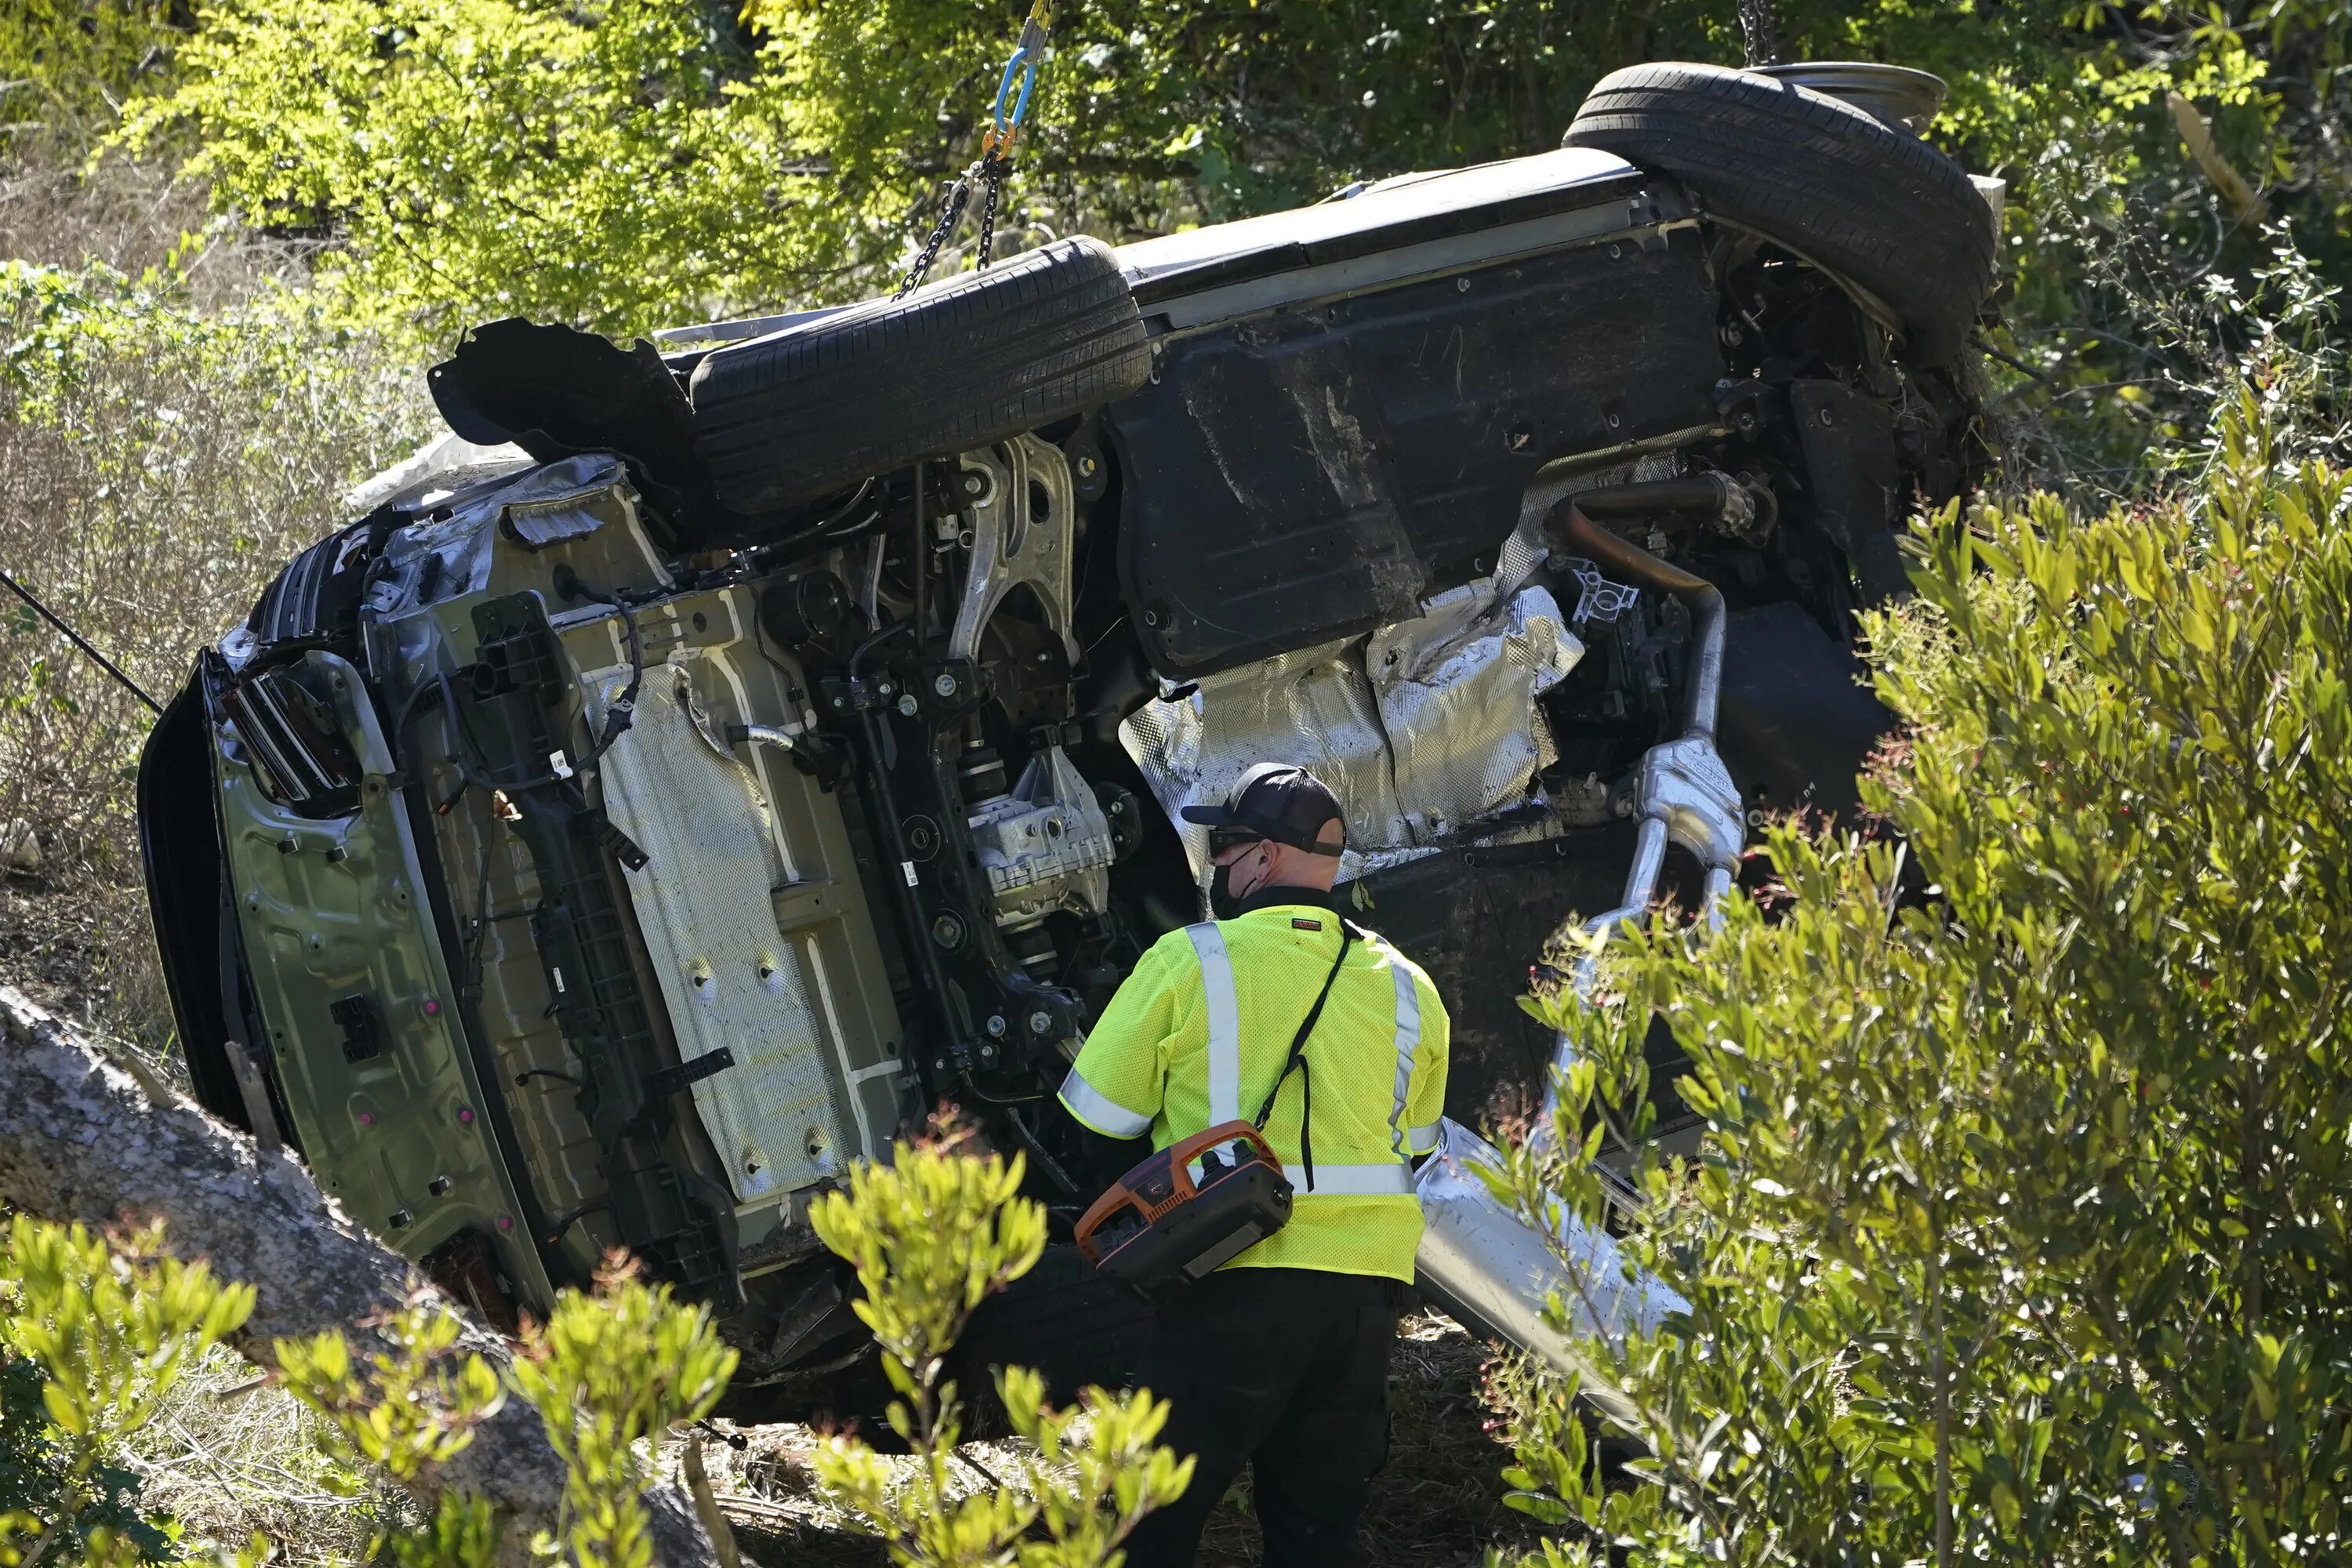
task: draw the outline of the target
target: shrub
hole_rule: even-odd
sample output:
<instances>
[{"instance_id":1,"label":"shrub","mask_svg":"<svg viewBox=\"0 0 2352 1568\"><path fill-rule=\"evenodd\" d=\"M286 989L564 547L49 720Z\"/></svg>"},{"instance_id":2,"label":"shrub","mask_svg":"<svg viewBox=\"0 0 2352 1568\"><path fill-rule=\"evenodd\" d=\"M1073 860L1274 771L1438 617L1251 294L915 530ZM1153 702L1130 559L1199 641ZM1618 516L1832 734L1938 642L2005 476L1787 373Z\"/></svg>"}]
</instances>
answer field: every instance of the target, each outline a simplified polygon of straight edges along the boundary
<instances>
[{"instance_id":1,"label":"shrub","mask_svg":"<svg viewBox=\"0 0 2352 1568\"><path fill-rule=\"evenodd\" d=\"M1168 1415L1165 1403L1088 1388L1073 1409L1053 1409L1034 1372L1005 1368L997 1387L1027 1448L1008 1488L959 1499L950 1495L948 1464L961 1438L957 1394L941 1369L974 1306L1034 1265L1045 1240L1043 1209L1017 1196L1021 1165L901 1144L896 1168L862 1166L817 1208L819 1233L856 1267L866 1295L856 1307L885 1347L884 1367L903 1396L888 1418L915 1451L916 1471L904 1478L852 1435L826 1438L814 1467L833 1504L890 1544L895 1562L935 1568L1108 1568L1142 1515L1181 1493L1192 1466L1153 1443ZM704 1307L681 1305L616 1255L598 1275L594 1294L563 1291L548 1323L526 1327L522 1354L505 1379L478 1355L458 1352L458 1323L446 1306L420 1295L384 1321L391 1349L360 1358L339 1331L273 1344L281 1386L325 1419L323 1444L339 1467L373 1466L404 1484L464 1448L512 1391L536 1409L568 1476L558 1526L531 1543L535 1555L583 1568L649 1568L653 1549L643 1501L662 1436L713 1409L737 1363ZM158 1231L110 1241L20 1216L0 1258L0 1563L162 1562L179 1557L177 1525L140 1511L137 1475L115 1461L186 1370L251 1311L253 1291L161 1255ZM484 1500L448 1492L430 1517L380 1530L368 1556L408 1568L483 1568L499 1558L499 1523ZM258 1537L234 1562L258 1566L271 1552Z\"/></svg>"},{"instance_id":2,"label":"shrub","mask_svg":"<svg viewBox=\"0 0 2352 1568\"><path fill-rule=\"evenodd\" d=\"M356 1460L373 1464L401 1484L413 1482L426 1466L449 1458L471 1442L475 1426L503 1405L505 1393L497 1373L478 1355L454 1356L460 1325L446 1309L418 1297L384 1324L398 1353L379 1352L358 1364L343 1334L331 1331L303 1340L278 1340L273 1348L285 1390L326 1418L331 1436L321 1444L337 1466L343 1490L356 1490L359 1483L349 1468ZM407 1568L483 1568L493 1560L498 1534L492 1510L484 1499L445 1493L431 1520L420 1528L382 1529L371 1544L370 1560L389 1560Z\"/></svg>"},{"instance_id":3,"label":"shrub","mask_svg":"<svg viewBox=\"0 0 2352 1568\"><path fill-rule=\"evenodd\" d=\"M131 94L163 79L181 30L173 26L173 0L12 0L0 10L0 153L32 143L68 153L88 146L98 135L112 129L120 108Z\"/></svg>"},{"instance_id":4,"label":"shrub","mask_svg":"<svg viewBox=\"0 0 2352 1568\"><path fill-rule=\"evenodd\" d=\"M1692 1057L1684 1095L1711 1121L1696 1162L1641 1161L1648 1213L1630 1251L1688 1298L1687 1315L1602 1357L1655 1456L1610 1490L1558 1384L1517 1407L1522 1506L1580 1531L1551 1555L1584 1559L1612 1541L1634 1561L2259 1562L2342 1557L2352 1484L2352 1057L2342 1028L2352 976L2351 547L2345 474L2273 447L2259 400L2244 393L2225 412L2214 462L2184 501L2083 518L2050 499L1937 520L1918 535L1920 605L1877 624L1879 691L1907 725L1907 742L1866 781L1865 799L1900 837L1874 843L1773 827L1763 846L1777 880L1766 899L1732 900L1719 933L1654 930L1609 960L1606 1005L1590 1011L1564 994L1534 1005L1585 1052L1565 1085L1559 1129L1579 1153L1644 1130L1607 1116L1648 1087L1640 1041L1654 1011ZM1507 1183L1529 1210L1601 1212L1588 1168L1518 1152ZM1906 857L1927 890L1905 899Z\"/></svg>"},{"instance_id":5,"label":"shrub","mask_svg":"<svg viewBox=\"0 0 2352 1568\"><path fill-rule=\"evenodd\" d=\"M983 1568L1016 1562L1024 1568L1104 1568L1144 1514L1181 1496L1193 1463L1155 1445L1169 1408L1145 1392L1116 1394L1089 1387L1072 1409L1051 1408L1037 1373L1016 1367L1000 1372L996 1385L1014 1431L1031 1446L1015 1475L988 1490L955 1495L949 1464L962 1438L957 1387L944 1377L947 1355L980 1301L1029 1270L1045 1245L1044 1207L1018 1195L1024 1163L961 1156L949 1148L899 1143L891 1166L856 1166L846 1192L828 1194L811 1213L820 1238L855 1266L866 1294L854 1307L882 1345L882 1366L900 1397L887 1410L888 1426L912 1450L916 1463L903 1475L852 1433L831 1435L812 1458L817 1480L859 1531L883 1539L901 1568Z\"/></svg>"},{"instance_id":6,"label":"shrub","mask_svg":"<svg viewBox=\"0 0 2352 1568\"><path fill-rule=\"evenodd\" d=\"M79 1226L58 1226L18 1215L11 1219L0 1264L0 1563L129 1563L171 1561L178 1557L175 1525L140 1510L138 1476L119 1463L124 1441L152 1419L163 1398L205 1349L245 1322L255 1302L250 1286L222 1283L202 1264L187 1265L160 1254L157 1230L126 1236L112 1245Z\"/></svg>"},{"instance_id":7,"label":"shrub","mask_svg":"<svg viewBox=\"0 0 2352 1568\"><path fill-rule=\"evenodd\" d=\"M551 1443L568 1468L563 1522L556 1534L534 1544L544 1554L565 1553L582 1568L646 1568L653 1559L642 1494L654 1477L646 1447L675 1422L700 1420L712 1409L735 1369L738 1354L719 1339L707 1307L676 1304L667 1285L647 1286L625 1262L613 1258L599 1276L593 1300L566 1291L547 1324L526 1332L526 1356L514 1368L515 1387L544 1421Z\"/></svg>"},{"instance_id":8,"label":"shrub","mask_svg":"<svg viewBox=\"0 0 2352 1568\"><path fill-rule=\"evenodd\" d=\"M204 26L181 49L184 80L174 94L136 104L127 124L134 147L184 126L194 147L187 170L213 182L218 200L261 227L335 235L347 243L320 260L342 318L441 332L468 324L461 314L552 316L608 331L677 324L726 304L771 297L814 280L799 227L800 206L825 193L777 141L768 108L740 91L746 58L718 7L647 0L551 6L482 0L231 0L206 10Z\"/></svg>"}]
</instances>

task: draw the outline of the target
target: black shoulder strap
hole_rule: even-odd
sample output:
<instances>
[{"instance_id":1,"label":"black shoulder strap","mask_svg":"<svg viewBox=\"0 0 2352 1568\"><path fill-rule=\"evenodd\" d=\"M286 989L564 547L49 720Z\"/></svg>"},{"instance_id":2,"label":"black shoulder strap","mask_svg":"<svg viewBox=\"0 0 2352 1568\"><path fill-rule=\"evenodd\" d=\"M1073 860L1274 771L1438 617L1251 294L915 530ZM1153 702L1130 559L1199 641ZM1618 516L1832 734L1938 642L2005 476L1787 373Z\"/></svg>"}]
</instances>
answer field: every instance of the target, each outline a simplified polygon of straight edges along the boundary
<instances>
[{"instance_id":1,"label":"black shoulder strap","mask_svg":"<svg viewBox=\"0 0 2352 1568\"><path fill-rule=\"evenodd\" d=\"M1314 1169L1311 1147L1311 1066L1303 1052L1351 945L1359 934L1354 923L1341 917L1342 938L1339 952L1321 988L1296 1034L1283 1068L1253 1121L1262 1131L1281 1089L1294 1068L1302 1076L1301 1157L1308 1191L1314 1188Z\"/></svg>"}]
</instances>

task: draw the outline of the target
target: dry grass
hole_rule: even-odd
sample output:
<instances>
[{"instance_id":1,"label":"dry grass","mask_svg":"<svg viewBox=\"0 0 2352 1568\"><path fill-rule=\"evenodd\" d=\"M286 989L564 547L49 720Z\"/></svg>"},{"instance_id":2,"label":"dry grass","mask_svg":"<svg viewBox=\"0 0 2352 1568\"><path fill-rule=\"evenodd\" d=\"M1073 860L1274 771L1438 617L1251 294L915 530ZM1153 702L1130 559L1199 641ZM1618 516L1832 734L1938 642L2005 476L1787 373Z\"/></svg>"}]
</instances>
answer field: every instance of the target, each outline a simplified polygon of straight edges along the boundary
<instances>
[{"instance_id":1,"label":"dry grass","mask_svg":"<svg viewBox=\"0 0 2352 1568\"><path fill-rule=\"evenodd\" d=\"M62 877L0 875L0 977L121 1058L131 1059L184 1090L184 1069L170 1028L168 1002L153 956L142 886L137 881L74 868Z\"/></svg>"},{"instance_id":2,"label":"dry grass","mask_svg":"<svg viewBox=\"0 0 2352 1568\"><path fill-rule=\"evenodd\" d=\"M1361 1539L1369 1568L1469 1568L1482 1562L1487 1546L1524 1550L1536 1535L1531 1521L1504 1507L1499 1472L1508 1455L1489 1433L1478 1392L1490 1349L1440 1313L1425 1312L1405 1321L1391 1372L1392 1440L1389 1463L1376 1485ZM748 1555L772 1566L787 1563L814 1568L879 1568L888 1561L878 1542L857 1536L817 1491L806 1460L815 1436L803 1426L745 1427L746 1449L708 1446L704 1462ZM1244 1477L1211 1518L1199 1559L1201 1568L1255 1563L1261 1549ZM968 1444L967 1480L976 1491L1013 1468L1008 1444Z\"/></svg>"},{"instance_id":3,"label":"dry grass","mask_svg":"<svg viewBox=\"0 0 2352 1568\"><path fill-rule=\"evenodd\" d=\"M353 1478L318 1447L322 1420L277 1386L257 1383L254 1367L232 1352L218 1347L173 1392L156 1419L142 1433L129 1464L145 1478L144 1504L177 1517L188 1542L241 1548L257 1532L277 1547L272 1562L288 1568L362 1563L372 1535L387 1524L414 1523L416 1511L402 1491L378 1478Z\"/></svg>"},{"instance_id":4,"label":"dry grass","mask_svg":"<svg viewBox=\"0 0 2352 1568\"><path fill-rule=\"evenodd\" d=\"M299 259L283 248L215 227L193 247L181 245L182 230L203 224L202 194L151 168L115 159L89 178L30 161L0 165L0 257L75 268L90 260L135 275L182 249L182 267L163 294L91 272L66 310L26 289L0 299L0 564L121 666L160 700L184 680L196 651L240 617L285 560L341 521L341 492L414 445L425 426L421 378L362 342L334 333L269 295ZM0 872L11 880L0 913L0 964L49 980L47 999L102 1035L160 1052L170 1027L153 968L131 827L136 759L150 717L144 707L11 596L0 602Z\"/></svg>"},{"instance_id":5,"label":"dry grass","mask_svg":"<svg viewBox=\"0 0 2352 1568\"><path fill-rule=\"evenodd\" d=\"M136 279L152 270L174 275L180 295L194 310L215 311L247 304L277 284L299 286L318 242L269 239L211 212L205 184L173 174L171 160L142 161L110 153L86 169L79 158L54 160L37 154L0 160L0 259L14 258L72 268L98 265Z\"/></svg>"}]
</instances>

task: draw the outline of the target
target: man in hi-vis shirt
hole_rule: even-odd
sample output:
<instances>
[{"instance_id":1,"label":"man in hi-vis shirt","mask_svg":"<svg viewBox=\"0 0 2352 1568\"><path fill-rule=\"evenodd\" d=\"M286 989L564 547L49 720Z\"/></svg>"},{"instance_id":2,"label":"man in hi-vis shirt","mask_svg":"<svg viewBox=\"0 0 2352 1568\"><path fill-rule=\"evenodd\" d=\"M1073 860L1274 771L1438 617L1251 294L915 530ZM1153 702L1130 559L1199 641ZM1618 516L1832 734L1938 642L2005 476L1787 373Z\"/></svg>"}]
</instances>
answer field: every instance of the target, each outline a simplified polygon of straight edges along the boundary
<instances>
[{"instance_id":1,"label":"man in hi-vis shirt","mask_svg":"<svg viewBox=\"0 0 2352 1568\"><path fill-rule=\"evenodd\" d=\"M1330 789L1300 768L1264 763L1244 773L1221 805L1185 808L1186 819L1209 827L1214 920L1165 935L1147 952L1091 1032L1060 1094L1070 1112L1097 1134L1164 1147L1214 1125L1244 1118L1276 1093L1264 1130L1297 1194L1286 1225L1163 1303L1141 1383L1174 1406L1162 1443L1198 1460L1185 1497L1145 1520L1127 1548L1129 1568L1180 1568L1192 1563L1207 1514L1249 1461L1268 1568L1355 1563L1355 1531L1387 1448L1387 1370L1423 1223L1411 1163L1434 1149L1446 1078L1448 1016L1427 974L1382 939L1352 924L1331 890L1344 844L1344 814ZM1297 1069L1285 1072L1292 1045L1322 994Z\"/></svg>"}]
</instances>

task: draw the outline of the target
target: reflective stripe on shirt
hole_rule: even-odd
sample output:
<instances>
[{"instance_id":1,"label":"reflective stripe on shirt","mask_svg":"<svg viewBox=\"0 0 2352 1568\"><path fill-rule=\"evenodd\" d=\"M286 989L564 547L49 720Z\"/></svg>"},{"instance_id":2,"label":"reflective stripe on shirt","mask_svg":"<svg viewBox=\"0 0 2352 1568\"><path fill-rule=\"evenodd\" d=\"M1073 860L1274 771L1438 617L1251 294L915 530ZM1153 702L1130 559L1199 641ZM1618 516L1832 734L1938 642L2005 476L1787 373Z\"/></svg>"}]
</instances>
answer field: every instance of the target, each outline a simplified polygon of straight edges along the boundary
<instances>
[{"instance_id":1,"label":"reflective stripe on shirt","mask_svg":"<svg viewBox=\"0 0 2352 1568\"><path fill-rule=\"evenodd\" d=\"M1439 1145L1441 1130L1440 1123L1431 1122L1408 1129L1406 1145L1407 1152L1416 1156L1433 1152Z\"/></svg>"},{"instance_id":2,"label":"reflective stripe on shirt","mask_svg":"<svg viewBox=\"0 0 2352 1568\"><path fill-rule=\"evenodd\" d=\"M1415 1151L1409 1149L1404 1123L1414 1066L1414 1058L1422 1035L1421 1008L1412 973L1403 963L1392 963L1396 1011L1395 1041L1397 1057L1393 1090L1393 1105L1390 1121L1392 1147L1401 1160Z\"/></svg>"},{"instance_id":3,"label":"reflective stripe on shirt","mask_svg":"<svg viewBox=\"0 0 2352 1568\"><path fill-rule=\"evenodd\" d=\"M1412 1195L1407 1134L1402 1125L1422 1027L1420 1001L1411 970L1394 963L1396 1064L1393 1108L1389 1121L1398 1163L1314 1165L1311 1186L1304 1169L1294 1182L1304 1195ZM1201 962L1207 1025L1206 1051L1211 1127L1239 1120L1239 1010L1233 963L1216 922L1201 922L1186 929ZM1429 1148L1434 1149L1434 1128L1431 1126Z\"/></svg>"},{"instance_id":4,"label":"reflective stripe on shirt","mask_svg":"<svg viewBox=\"0 0 2352 1568\"><path fill-rule=\"evenodd\" d=\"M1304 1173L1300 1174L1298 1197L1338 1196L1413 1195L1414 1190L1411 1167L1402 1163L1336 1165L1318 1163L1314 1167L1312 1188L1304 1188Z\"/></svg>"},{"instance_id":5,"label":"reflective stripe on shirt","mask_svg":"<svg viewBox=\"0 0 2352 1568\"><path fill-rule=\"evenodd\" d=\"M1214 922L1200 922L1186 929L1201 964L1206 1005L1209 1125L1213 1127L1239 1120L1239 1037L1238 1002L1232 961L1223 935Z\"/></svg>"},{"instance_id":6,"label":"reflective stripe on shirt","mask_svg":"<svg viewBox=\"0 0 2352 1568\"><path fill-rule=\"evenodd\" d=\"M1058 1097L1076 1118L1097 1131L1114 1139L1134 1139L1149 1131L1151 1119L1125 1108L1092 1086L1074 1068L1066 1075Z\"/></svg>"}]
</instances>

